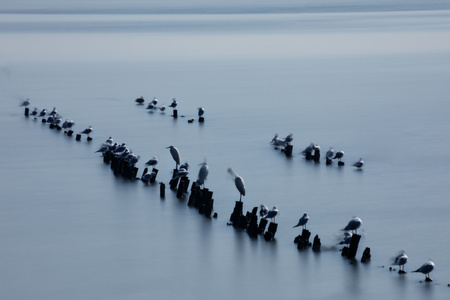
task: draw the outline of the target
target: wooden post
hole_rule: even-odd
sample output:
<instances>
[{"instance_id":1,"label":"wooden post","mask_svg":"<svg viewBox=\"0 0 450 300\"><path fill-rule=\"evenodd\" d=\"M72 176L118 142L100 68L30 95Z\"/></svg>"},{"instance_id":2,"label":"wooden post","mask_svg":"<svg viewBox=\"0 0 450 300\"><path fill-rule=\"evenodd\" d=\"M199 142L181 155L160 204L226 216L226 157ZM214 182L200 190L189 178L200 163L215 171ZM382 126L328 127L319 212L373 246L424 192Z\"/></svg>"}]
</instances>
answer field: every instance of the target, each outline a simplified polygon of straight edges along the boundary
<instances>
[{"instance_id":1,"label":"wooden post","mask_svg":"<svg viewBox=\"0 0 450 300\"><path fill-rule=\"evenodd\" d=\"M156 173L155 174L155 178L154 176L151 180L150 178L150 183L154 183L156 180L157 175L159 171L158 169L154 168L153 167L152 172Z\"/></svg>"},{"instance_id":2,"label":"wooden post","mask_svg":"<svg viewBox=\"0 0 450 300\"><path fill-rule=\"evenodd\" d=\"M328 165L332 164L332 159L331 159L327 157L326 160L326 165Z\"/></svg>"},{"instance_id":3,"label":"wooden post","mask_svg":"<svg viewBox=\"0 0 450 300\"><path fill-rule=\"evenodd\" d=\"M257 213L258 207L254 207L250 216L249 226L248 227L247 231L250 237L256 237L258 233L258 229L257 218L258 220Z\"/></svg>"},{"instance_id":4,"label":"wooden post","mask_svg":"<svg viewBox=\"0 0 450 300\"><path fill-rule=\"evenodd\" d=\"M232 222L233 226L237 226L239 221L239 219L243 214L243 202L239 201L236 201L236 202L233 213L231 214L230 218L230 222Z\"/></svg>"},{"instance_id":5,"label":"wooden post","mask_svg":"<svg viewBox=\"0 0 450 300\"><path fill-rule=\"evenodd\" d=\"M347 256L348 259L353 259L355 258L361 236L357 234L353 234L351 240L348 251Z\"/></svg>"},{"instance_id":6,"label":"wooden post","mask_svg":"<svg viewBox=\"0 0 450 300\"><path fill-rule=\"evenodd\" d=\"M338 166L343 166L346 164L344 162L340 161L338 162Z\"/></svg>"},{"instance_id":7,"label":"wooden post","mask_svg":"<svg viewBox=\"0 0 450 300\"><path fill-rule=\"evenodd\" d=\"M284 152L286 156L287 157L291 157L292 155L293 150L293 146L291 145L287 145L284 150Z\"/></svg>"},{"instance_id":8,"label":"wooden post","mask_svg":"<svg viewBox=\"0 0 450 300\"><path fill-rule=\"evenodd\" d=\"M366 247L361 258L361 262L364 263L369 262L371 258L370 249L371 248Z\"/></svg>"},{"instance_id":9,"label":"wooden post","mask_svg":"<svg viewBox=\"0 0 450 300\"><path fill-rule=\"evenodd\" d=\"M312 249L314 252L319 252L321 247L321 243L320 239L317 234L314 238L313 242Z\"/></svg>"},{"instance_id":10,"label":"wooden post","mask_svg":"<svg viewBox=\"0 0 450 300\"><path fill-rule=\"evenodd\" d=\"M316 162L320 162L320 151L319 149L315 149L314 151L314 155L313 160Z\"/></svg>"},{"instance_id":11,"label":"wooden post","mask_svg":"<svg viewBox=\"0 0 450 300\"><path fill-rule=\"evenodd\" d=\"M313 156L312 158L312 153L310 152L306 152L305 157L306 160L312 160Z\"/></svg>"},{"instance_id":12,"label":"wooden post","mask_svg":"<svg viewBox=\"0 0 450 300\"><path fill-rule=\"evenodd\" d=\"M29 115L29 109L30 108L26 107L24 113L24 114L27 118Z\"/></svg>"},{"instance_id":13,"label":"wooden post","mask_svg":"<svg viewBox=\"0 0 450 300\"><path fill-rule=\"evenodd\" d=\"M200 192L200 188L196 186L193 185L191 189L191 193L188 202L187 206L196 206L197 202L197 200L199 197Z\"/></svg>"},{"instance_id":14,"label":"wooden post","mask_svg":"<svg viewBox=\"0 0 450 300\"><path fill-rule=\"evenodd\" d=\"M165 185L164 183L160 183L160 198L165 198Z\"/></svg>"},{"instance_id":15,"label":"wooden post","mask_svg":"<svg viewBox=\"0 0 450 300\"><path fill-rule=\"evenodd\" d=\"M307 229L303 229L301 236L298 236L297 239L297 248L300 250L306 249L310 244L309 242L309 238L311 234Z\"/></svg>"},{"instance_id":16,"label":"wooden post","mask_svg":"<svg viewBox=\"0 0 450 300\"><path fill-rule=\"evenodd\" d=\"M81 139L81 134L77 134L76 137L76 141L80 141Z\"/></svg>"},{"instance_id":17,"label":"wooden post","mask_svg":"<svg viewBox=\"0 0 450 300\"><path fill-rule=\"evenodd\" d=\"M173 118L175 118L175 120L178 116L177 111L175 108L173 111Z\"/></svg>"},{"instance_id":18,"label":"wooden post","mask_svg":"<svg viewBox=\"0 0 450 300\"><path fill-rule=\"evenodd\" d=\"M278 224L273 222L270 222L269 225L269 227L267 231L264 235L265 240L268 241L273 239L276 233Z\"/></svg>"},{"instance_id":19,"label":"wooden post","mask_svg":"<svg viewBox=\"0 0 450 300\"><path fill-rule=\"evenodd\" d=\"M68 136L72 136L73 132L72 130L69 130L67 133Z\"/></svg>"},{"instance_id":20,"label":"wooden post","mask_svg":"<svg viewBox=\"0 0 450 300\"><path fill-rule=\"evenodd\" d=\"M263 234L267 225L268 221L267 219L263 218L261 218L258 228L258 232L259 234Z\"/></svg>"},{"instance_id":21,"label":"wooden post","mask_svg":"<svg viewBox=\"0 0 450 300\"><path fill-rule=\"evenodd\" d=\"M107 150L109 151L105 151L103 154L103 162L107 164L109 164L110 163L112 158L112 154L111 151Z\"/></svg>"},{"instance_id":22,"label":"wooden post","mask_svg":"<svg viewBox=\"0 0 450 300\"><path fill-rule=\"evenodd\" d=\"M204 123L204 117L199 117L198 122L200 123Z\"/></svg>"}]
</instances>

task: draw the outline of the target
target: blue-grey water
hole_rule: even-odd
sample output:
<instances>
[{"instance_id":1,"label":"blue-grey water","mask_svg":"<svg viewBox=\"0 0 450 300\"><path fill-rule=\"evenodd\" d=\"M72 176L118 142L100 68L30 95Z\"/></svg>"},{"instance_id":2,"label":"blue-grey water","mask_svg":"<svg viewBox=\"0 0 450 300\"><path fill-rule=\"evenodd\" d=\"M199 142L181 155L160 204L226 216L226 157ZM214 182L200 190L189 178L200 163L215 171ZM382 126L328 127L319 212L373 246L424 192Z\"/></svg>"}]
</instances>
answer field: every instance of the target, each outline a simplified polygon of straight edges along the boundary
<instances>
[{"instance_id":1,"label":"blue-grey water","mask_svg":"<svg viewBox=\"0 0 450 300\"><path fill-rule=\"evenodd\" d=\"M171 1L154 3L135 1L0 1L0 136L1 140L0 255L0 298L5 299L290 299L381 299L448 299L450 292L450 241L449 160L447 156L450 145L450 7L447 1L325 1ZM205 185L213 191L215 218L205 218L167 187L175 164L167 148L171 144L180 150L182 162L189 161L191 181L196 179L200 163L206 160L211 170ZM110 135L119 143L125 142L141 158L137 165L140 177L146 161L155 155L159 157L157 182L167 183L165 200L159 197L159 184L149 185L115 176L96 151ZM279 207L278 230L273 241L267 243L261 235L256 240L226 224L240 195L226 169L231 166L245 181L244 212L262 204ZM84 138L79 142L31 117L25 118L21 100L31 98L30 108L56 108L65 119L75 120L75 134L92 125L91 143ZM354 215L363 220L356 264L341 257L338 244L342 229ZM345 150L344 167L307 162L299 153L312 142L321 145L322 157L329 147ZM293 241L301 230L292 228L305 211L311 216L307 228L322 239L322 252L298 251ZM167 106L177 97L179 119L171 118L172 110L150 112L133 100L142 95L147 103L154 97ZM293 132L294 157L288 158L269 144L276 132L283 137ZM388 268L392 259L402 249L409 257L403 277ZM434 260L433 283L424 283L425 275L411 272L428 260ZM366 265L358 262L365 247L371 248L372 258ZM197 107L205 107L205 124L197 123ZM361 157L366 163L360 172L351 165Z\"/></svg>"}]
</instances>

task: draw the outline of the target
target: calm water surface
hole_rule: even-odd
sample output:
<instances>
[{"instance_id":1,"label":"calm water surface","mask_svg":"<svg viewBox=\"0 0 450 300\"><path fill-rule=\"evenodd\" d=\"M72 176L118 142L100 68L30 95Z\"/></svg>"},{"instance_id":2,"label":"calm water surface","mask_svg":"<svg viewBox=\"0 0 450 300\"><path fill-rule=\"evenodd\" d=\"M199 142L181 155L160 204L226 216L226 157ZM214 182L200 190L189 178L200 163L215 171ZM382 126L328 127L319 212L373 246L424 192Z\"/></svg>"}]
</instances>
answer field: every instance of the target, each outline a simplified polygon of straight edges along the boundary
<instances>
[{"instance_id":1,"label":"calm water surface","mask_svg":"<svg viewBox=\"0 0 450 300\"><path fill-rule=\"evenodd\" d=\"M50 9L52 1L42 1L42 11L30 11L20 6L3 6L0 30L0 49L1 145L0 260L1 297L7 299L164 299L171 298L224 299L237 298L324 299L333 298L370 299L406 297L410 299L448 299L450 278L449 240L445 232L449 227L450 205L448 199L449 163L445 156L449 147L450 79L449 11L439 0L432 3L435 11L406 9L406 4L349 8L354 2L342 2L345 9L334 9L326 0L318 3L314 13L279 14L293 4L288 1L277 7L269 1L264 15L256 13L255 3L247 2L236 15L227 3L221 3L226 14L215 15L220 5L187 11L172 3L146 15L136 15L134 10L118 15L119 9L106 12L100 0L86 13L78 4ZM149 185L116 177L95 150L110 136L140 155L139 176L151 156L159 156L157 181L168 184L174 164L166 146L173 145L180 149L182 161L191 163L189 178L195 181L200 163L206 159L211 170L205 186L212 190L217 219L207 219L187 206L187 199L179 199L167 188L165 200L159 198L159 184ZM247 234L226 225L239 194L225 169L231 167L246 180L245 211L261 204L278 207L276 240L250 239ZM64 118L76 120L75 133L93 125L92 142L74 140L32 118L25 118L19 102L30 97L32 107L57 109ZM342 229L354 215L363 219L357 264L341 258L338 243ZM344 167L306 162L299 153L311 142L320 144L323 155L330 146L345 151ZM292 228L305 210L311 217L307 228L322 239L322 252L298 251L292 240L300 231ZM403 249L410 256L405 270L412 271L431 258L436 264L431 283L425 285L423 274L409 273L403 276L389 270L390 259ZM133 101L140 96L168 105L173 97L177 97L179 119L171 119L171 111L150 113ZM282 136L294 133L294 156L289 159L268 144L276 132ZM205 107L205 124L188 123L200 106ZM358 262L365 247L371 247L372 259L367 265ZM367 162L360 172L350 165L361 157ZM202 7L202 1L192 1L193 7ZM112 7L124 7L117 0ZM71 9L74 14L62 15Z\"/></svg>"}]
</instances>

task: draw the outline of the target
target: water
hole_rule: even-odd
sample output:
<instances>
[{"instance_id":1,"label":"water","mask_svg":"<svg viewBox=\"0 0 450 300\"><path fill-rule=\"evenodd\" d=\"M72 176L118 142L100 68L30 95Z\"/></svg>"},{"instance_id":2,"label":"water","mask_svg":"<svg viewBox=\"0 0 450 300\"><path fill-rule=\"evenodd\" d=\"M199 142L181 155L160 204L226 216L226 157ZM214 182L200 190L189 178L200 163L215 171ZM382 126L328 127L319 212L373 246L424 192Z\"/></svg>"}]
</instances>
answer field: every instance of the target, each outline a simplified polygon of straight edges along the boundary
<instances>
[{"instance_id":1,"label":"water","mask_svg":"<svg viewBox=\"0 0 450 300\"><path fill-rule=\"evenodd\" d=\"M70 299L91 298L128 299L189 297L198 299L261 298L295 299L302 297L317 299L336 297L373 299L406 297L410 299L448 299L450 276L449 242L446 236L450 206L447 200L449 163L446 157L449 141L448 102L450 70L449 11L444 2L434 1L426 11L419 2L390 4L382 1L365 5L345 0L338 8L323 0L308 11L294 2L269 2L261 7L250 1L233 6L227 2L216 5L195 1L182 5L173 1L156 7L118 1L107 7L100 1L57 5L52 1L42 1L41 6L23 8L21 3L2 5L1 45L0 78L2 153L0 175L2 180L0 270L4 299ZM95 151L110 135L119 143L125 142L142 157L138 164L140 177L145 162L156 154L159 158L157 181L168 184L174 164L166 146L173 145L180 149L182 162L190 162L190 179L195 181L200 163L206 159L211 170L205 185L212 190L217 219L205 219L167 188L165 200L159 198L159 185L146 185L116 177ZM253 238L226 225L239 194L226 170L230 166L245 179L248 194L243 198L245 211L261 204L279 207L278 228L274 242ZM28 97L38 109L56 107L63 117L75 120L75 133L93 125L93 142L78 142L24 115L19 100ZM341 230L354 215L362 218L361 239L356 265L341 257L337 244ZM322 157L329 146L345 150L344 167L306 162L299 154L311 141L321 145ZM412 271L431 258L436 264L432 284L423 283L424 275L412 273L401 276L389 270L389 261L403 248L410 258L404 269ZM305 211L311 216L307 228L322 239L322 252L298 251L292 239L301 231L292 228ZM174 96L179 101L177 121L170 117L171 111L150 113L133 101L143 95L148 103L154 96L168 106ZM268 144L276 132L281 136L294 133L294 157L287 158ZM367 265L358 262L365 247L371 247L372 259ZM197 122L196 112L201 105L206 109L204 125ZM356 171L350 164L362 157L366 163L362 171Z\"/></svg>"}]
</instances>

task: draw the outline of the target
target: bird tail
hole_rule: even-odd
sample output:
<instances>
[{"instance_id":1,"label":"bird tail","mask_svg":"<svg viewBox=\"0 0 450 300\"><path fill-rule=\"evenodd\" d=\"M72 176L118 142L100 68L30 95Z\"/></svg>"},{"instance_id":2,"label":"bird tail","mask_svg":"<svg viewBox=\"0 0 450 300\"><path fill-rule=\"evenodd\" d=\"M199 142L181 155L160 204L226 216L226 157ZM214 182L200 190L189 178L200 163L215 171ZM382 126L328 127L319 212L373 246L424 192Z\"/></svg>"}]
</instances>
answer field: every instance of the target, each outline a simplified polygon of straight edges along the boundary
<instances>
[{"instance_id":1,"label":"bird tail","mask_svg":"<svg viewBox=\"0 0 450 300\"><path fill-rule=\"evenodd\" d=\"M294 226L292 227L294 228L299 227L301 225L296 225Z\"/></svg>"}]
</instances>

